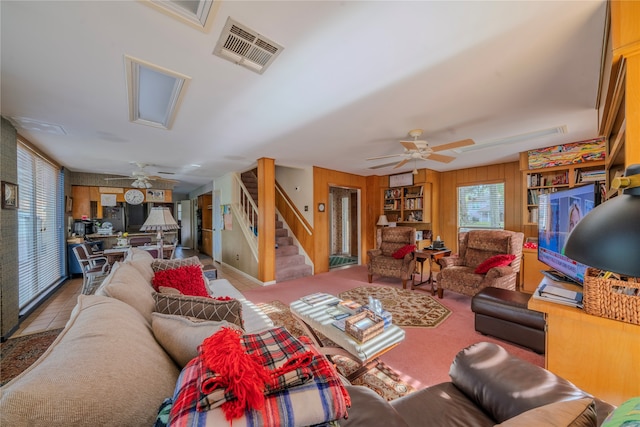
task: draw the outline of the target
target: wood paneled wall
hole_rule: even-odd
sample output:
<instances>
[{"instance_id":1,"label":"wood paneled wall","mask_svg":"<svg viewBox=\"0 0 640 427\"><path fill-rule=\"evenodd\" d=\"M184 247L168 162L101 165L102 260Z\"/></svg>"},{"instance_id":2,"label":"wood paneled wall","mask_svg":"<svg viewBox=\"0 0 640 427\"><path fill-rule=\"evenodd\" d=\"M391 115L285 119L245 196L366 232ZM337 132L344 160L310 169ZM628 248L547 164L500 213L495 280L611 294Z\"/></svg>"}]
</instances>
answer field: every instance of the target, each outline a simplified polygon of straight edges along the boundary
<instances>
[{"instance_id":1,"label":"wood paneled wall","mask_svg":"<svg viewBox=\"0 0 640 427\"><path fill-rule=\"evenodd\" d=\"M492 183L505 182L505 229L525 232L525 236L535 236L538 232L530 227L523 229L522 208L522 176L518 162L507 163L470 168L440 173L439 207L434 207L434 212L439 218L439 229L434 228L434 237L440 235L447 246L457 252L457 187L463 185L475 185L485 183Z\"/></svg>"}]
</instances>

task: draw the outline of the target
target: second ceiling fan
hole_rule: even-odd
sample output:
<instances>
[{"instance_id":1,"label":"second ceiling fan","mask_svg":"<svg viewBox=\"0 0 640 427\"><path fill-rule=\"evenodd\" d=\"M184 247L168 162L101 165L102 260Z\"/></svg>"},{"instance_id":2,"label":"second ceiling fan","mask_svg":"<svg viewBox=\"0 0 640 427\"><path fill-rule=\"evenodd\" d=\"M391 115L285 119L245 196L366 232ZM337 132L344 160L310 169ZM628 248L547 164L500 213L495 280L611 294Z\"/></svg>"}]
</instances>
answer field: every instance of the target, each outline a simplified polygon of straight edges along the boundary
<instances>
[{"instance_id":1,"label":"second ceiling fan","mask_svg":"<svg viewBox=\"0 0 640 427\"><path fill-rule=\"evenodd\" d=\"M365 160L376 160L385 158L400 157L405 157L397 163L394 168L399 168L403 166L411 160L432 160L445 163L453 161L455 157L439 154L436 152L472 145L476 143L471 139L466 139L431 147L427 141L418 139L423 133L423 129L412 129L408 134L414 139L410 141L400 141L404 148L403 153L368 158Z\"/></svg>"}]
</instances>

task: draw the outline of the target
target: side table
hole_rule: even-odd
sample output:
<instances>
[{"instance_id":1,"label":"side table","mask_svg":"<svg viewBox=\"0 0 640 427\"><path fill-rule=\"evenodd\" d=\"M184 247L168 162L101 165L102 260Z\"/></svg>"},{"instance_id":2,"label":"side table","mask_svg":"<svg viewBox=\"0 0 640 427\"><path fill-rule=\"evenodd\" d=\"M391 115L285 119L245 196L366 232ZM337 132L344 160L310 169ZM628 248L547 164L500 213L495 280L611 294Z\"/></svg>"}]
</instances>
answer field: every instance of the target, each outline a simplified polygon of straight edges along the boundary
<instances>
[{"instance_id":1,"label":"side table","mask_svg":"<svg viewBox=\"0 0 640 427\"><path fill-rule=\"evenodd\" d=\"M451 250L446 248L442 249L426 249L415 251L414 254L416 260L420 265L420 282L416 284L412 279L411 289L413 290L418 287L424 284L430 284L432 295L435 295L435 291L433 269L433 262L438 260L451 254ZM429 275L425 281L423 278L424 262L429 261Z\"/></svg>"}]
</instances>

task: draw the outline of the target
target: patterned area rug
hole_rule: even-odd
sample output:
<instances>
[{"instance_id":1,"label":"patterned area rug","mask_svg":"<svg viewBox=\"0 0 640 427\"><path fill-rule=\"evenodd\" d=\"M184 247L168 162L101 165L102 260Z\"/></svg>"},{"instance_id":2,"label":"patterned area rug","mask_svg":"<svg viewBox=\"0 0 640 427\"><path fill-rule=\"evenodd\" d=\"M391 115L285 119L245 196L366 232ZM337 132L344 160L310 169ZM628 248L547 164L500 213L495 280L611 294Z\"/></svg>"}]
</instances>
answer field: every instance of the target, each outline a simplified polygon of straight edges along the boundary
<instances>
[{"instance_id":1,"label":"patterned area rug","mask_svg":"<svg viewBox=\"0 0 640 427\"><path fill-rule=\"evenodd\" d=\"M399 326L406 327L416 327L433 328L437 326L451 314L450 310L441 304L429 295L419 292L391 287L385 286L383 287L359 287L339 294L340 298L353 300L363 305L368 303L368 297L371 296L381 301L383 308L391 313L393 317L393 323Z\"/></svg>"},{"instance_id":2,"label":"patterned area rug","mask_svg":"<svg viewBox=\"0 0 640 427\"><path fill-rule=\"evenodd\" d=\"M373 390L387 400L392 400L398 398L415 391L415 389L401 380L400 378L392 369L382 362L360 377L352 382L354 384L363 385ZM273 321L276 326L284 326L296 337L305 334L297 320L292 316L288 306L280 301L273 301L268 303L263 303L257 304ZM357 370L358 366L356 362L346 357L338 356L333 356L332 358L340 373L346 376ZM331 340L319 334L322 342L330 345L334 345Z\"/></svg>"},{"instance_id":3,"label":"patterned area rug","mask_svg":"<svg viewBox=\"0 0 640 427\"><path fill-rule=\"evenodd\" d=\"M329 256L329 268L333 268L348 265L357 264L358 258L354 256L334 255Z\"/></svg>"},{"instance_id":4,"label":"patterned area rug","mask_svg":"<svg viewBox=\"0 0 640 427\"><path fill-rule=\"evenodd\" d=\"M46 350L53 342L62 330L62 328L9 339L0 345L0 358L2 366L0 370L0 386L5 384L31 366Z\"/></svg>"}]
</instances>

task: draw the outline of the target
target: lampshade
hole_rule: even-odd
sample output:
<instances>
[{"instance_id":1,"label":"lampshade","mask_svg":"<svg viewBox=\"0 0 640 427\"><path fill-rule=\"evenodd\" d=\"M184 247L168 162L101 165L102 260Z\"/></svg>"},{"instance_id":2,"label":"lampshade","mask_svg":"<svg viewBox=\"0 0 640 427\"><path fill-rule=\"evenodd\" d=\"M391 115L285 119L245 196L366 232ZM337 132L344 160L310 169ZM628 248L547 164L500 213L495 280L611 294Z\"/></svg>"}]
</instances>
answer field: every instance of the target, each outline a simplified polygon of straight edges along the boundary
<instances>
[{"instance_id":1,"label":"lampshade","mask_svg":"<svg viewBox=\"0 0 640 427\"><path fill-rule=\"evenodd\" d=\"M617 180L621 188L625 188L622 194L598 206L588 213L576 226L568 237L565 249L565 255L574 260L595 268L633 277L640 277L640 165L632 165L627 168L626 177Z\"/></svg>"},{"instance_id":2,"label":"lampshade","mask_svg":"<svg viewBox=\"0 0 640 427\"><path fill-rule=\"evenodd\" d=\"M377 224L379 226L385 226L389 225L388 219L387 219L386 215L380 215Z\"/></svg>"},{"instance_id":3,"label":"lampshade","mask_svg":"<svg viewBox=\"0 0 640 427\"><path fill-rule=\"evenodd\" d=\"M159 231L174 230L179 228L170 211L167 207L153 207L148 217L145 222L140 229L142 231Z\"/></svg>"}]
</instances>

